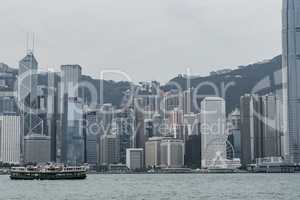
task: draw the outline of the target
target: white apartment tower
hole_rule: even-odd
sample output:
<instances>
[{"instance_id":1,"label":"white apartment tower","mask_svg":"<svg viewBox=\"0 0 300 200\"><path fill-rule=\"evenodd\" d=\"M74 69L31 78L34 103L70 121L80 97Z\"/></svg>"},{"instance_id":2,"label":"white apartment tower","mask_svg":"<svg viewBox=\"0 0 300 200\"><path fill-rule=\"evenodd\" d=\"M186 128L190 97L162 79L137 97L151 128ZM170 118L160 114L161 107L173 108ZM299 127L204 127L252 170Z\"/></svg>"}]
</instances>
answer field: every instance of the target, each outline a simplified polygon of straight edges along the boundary
<instances>
[{"instance_id":1,"label":"white apartment tower","mask_svg":"<svg viewBox=\"0 0 300 200\"><path fill-rule=\"evenodd\" d=\"M20 163L21 143L20 119L20 116L1 115L3 116L0 116L0 161L4 163L16 164Z\"/></svg>"},{"instance_id":2,"label":"white apartment tower","mask_svg":"<svg viewBox=\"0 0 300 200\"><path fill-rule=\"evenodd\" d=\"M225 132L226 120L225 104L225 100L219 97L205 97L201 102L201 150L202 168L214 168L216 164L220 162L221 160L225 160L227 155L226 154L226 148L227 136Z\"/></svg>"}]
</instances>

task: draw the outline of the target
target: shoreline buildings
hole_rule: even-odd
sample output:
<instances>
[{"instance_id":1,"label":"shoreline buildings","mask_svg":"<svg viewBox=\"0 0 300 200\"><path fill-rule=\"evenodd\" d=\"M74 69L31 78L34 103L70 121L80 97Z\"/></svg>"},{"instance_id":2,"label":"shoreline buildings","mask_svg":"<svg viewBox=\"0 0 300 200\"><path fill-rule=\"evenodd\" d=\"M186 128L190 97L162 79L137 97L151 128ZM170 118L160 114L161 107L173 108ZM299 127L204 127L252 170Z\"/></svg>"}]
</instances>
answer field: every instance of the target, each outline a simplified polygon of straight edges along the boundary
<instances>
[{"instance_id":1,"label":"shoreline buildings","mask_svg":"<svg viewBox=\"0 0 300 200\"><path fill-rule=\"evenodd\" d=\"M280 109L280 101L276 96L270 95L260 96L247 94L241 97L241 162L244 167L248 165L257 163L257 159L258 160L269 158L282 157L284 153L283 148L284 144L282 142L284 139L281 126L281 121L282 119Z\"/></svg>"}]
</instances>

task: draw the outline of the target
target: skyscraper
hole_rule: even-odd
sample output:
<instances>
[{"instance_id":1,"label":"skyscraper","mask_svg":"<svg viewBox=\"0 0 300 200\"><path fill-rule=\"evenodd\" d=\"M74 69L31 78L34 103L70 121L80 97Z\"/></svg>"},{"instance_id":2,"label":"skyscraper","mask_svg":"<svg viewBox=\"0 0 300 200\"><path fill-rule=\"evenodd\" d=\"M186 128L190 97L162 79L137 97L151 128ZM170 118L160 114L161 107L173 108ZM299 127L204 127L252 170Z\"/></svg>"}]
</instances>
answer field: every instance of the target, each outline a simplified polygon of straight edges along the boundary
<instances>
[{"instance_id":1,"label":"skyscraper","mask_svg":"<svg viewBox=\"0 0 300 200\"><path fill-rule=\"evenodd\" d=\"M1 115L0 118L0 161L4 163L20 164L21 143L20 122L20 116L14 115Z\"/></svg>"},{"instance_id":2,"label":"skyscraper","mask_svg":"<svg viewBox=\"0 0 300 200\"><path fill-rule=\"evenodd\" d=\"M258 110L258 107L257 102L252 95L247 94L243 96L242 96L240 100L241 116L241 162L244 167L255 162L256 157L257 142L255 142L256 135L258 134L259 130L257 115L253 113Z\"/></svg>"},{"instance_id":3,"label":"skyscraper","mask_svg":"<svg viewBox=\"0 0 300 200\"><path fill-rule=\"evenodd\" d=\"M83 111L81 99L77 97L70 97L69 96L68 101L66 108L67 117L65 129L63 131L63 158L64 163L75 164L82 164L84 161L84 138L82 125L83 123Z\"/></svg>"},{"instance_id":4,"label":"skyscraper","mask_svg":"<svg viewBox=\"0 0 300 200\"><path fill-rule=\"evenodd\" d=\"M83 111L83 103L81 97L80 89L81 71L82 73L81 66L77 65L62 65L61 68L61 91L60 95L61 95L59 104L60 108L61 120L61 133L57 136L58 150L58 157L61 157L61 161L65 163L79 164L84 162L84 140L82 127Z\"/></svg>"},{"instance_id":5,"label":"skyscraper","mask_svg":"<svg viewBox=\"0 0 300 200\"><path fill-rule=\"evenodd\" d=\"M245 167L249 164L254 164L260 158L281 157L283 153L282 149L283 143L282 145L281 118L279 106L279 100L276 96L270 95L261 96L255 95L251 95L247 94L241 97L241 161L243 166Z\"/></svg>"},{"instance_id":6,"label":"skyscraper","mask_svg":"<svg viewBox=\"0 0 300 200\"><path fill-rule=\"evenodd\" d=\"M241 150L241 119L240 110L236 108L235 110L228 115L228 124L227 122L228 128L228 133L229 131L228 139L233 148L233 152L227 152L227 157L231 159L234 158L240 158Z\"/></svg>"},{"instance_id":7,"label":"skyscraper","mask_svg":"<svg viewBox=\"0 0 300 200\"><path fill-rule=\"evenodd\" d=\"M285 149L285 157L294 163L300 163L300 95L300 84L299 80L300 74L300 19L299 11L300 5L300 0L283 0L283 11L282 34L283 50L282 54L283 62L282 60L284 91L283 95L284 103L284 122L288 122L284 125L285 127L286 135L285 144L289 147Z\"/></svg>"},{"instance_id":8,"label":"skyscraper","mask_svg":"<svg viewBox=\"0 0 300 200\"><path fill-rule=\"evenodd\" d=\"M126 149L132 148L134 145L134 111L131 109L126 109L116 113L114 120L113 120L116 125L117 136L118 135L120 139L120 162L124 164L126 163Z\"/></svg>"},{"instance_id":9,"label":"skyscraper","mask_svg":"<svg viewBox=\"0 0 300 200\"><path fill-rule=\"evenodd\" d=\"M33 53L29 52L19 63L18 83L19 97L19 102L24 110L26 105L28 107L32 106L32 105L36 99L37 91L37 75L38 63L33 54Z\"/></svg>"},{"instance_id":10,"label":"skyscraper","mask_svg":"<svg viewBox=\"0 0 300 200\"><path fill-rule=\"evenodd\" d=\"M185 165L191 168L201 168L201 136L200 134L198 135L188 135L185 143Z\"/></svg>"},{"instance_id":11,"label":"skyscraper","mask_svg":"<svg viewBox=\"0 0 300 200\"><path fill-rule=\"evenodd\" d=\"M97 162L97 139L99 132L99 126L97 122L97 110L96 110L88 109L90 110L85 110L84 117L84 125L85 145L85 162L89 164L91 167L96 166Z\"/></svg>"},{"instance_id":12,"label":"skyscraper","mask_svg":"<svg viewBox=\"0 0 300 200\"><path fill-rule=\"evenodd\" d=\"M281 113L279 107L280 102L278 98L276 96L272 95L266 95L261 97L260 98L259 104L260 108L260 111L262 118L260 122L260 132L261 130L260 136L262 139L260 157L266 158L267 157L281 157L283 152L282 151L282 146L281 139L282 141L281 122Z\"/></svg>"},{"instance_id":13,"label":"skyscraper","mask_svg":"<svg viewBox=\"0 0 300 200\"><path fill-rule=\"evenodd\" d=\"M202 100L201 105L201 150L202 168L214 168L220 161L224 161L227 158L226 153L226 147L227 137L225 133L225 122L226 118L225 105L225 100L219 97L207 97Z\"/></svg>"},{"instance_id":14,"label":"skyscraper","mask_svg":"<svg viewBox=\"0 0 300 200\"><path fill-rule=\"evenodd\" d=\"M167 138L162 140L160 146L161 144L161 167L166 168L180 168L184 166L184 153L185 155L184 141L179 139Z\"/></svg>"},{"instance_id":15,"label":"skyscraper","mask_svg":"<svg viewBox=\"0 0 300 200\"><path fill-rule=\"evenodd\" d=\"M19 62L18 83L18 88L17 86L18 94L18 99L19 107L21 111L22 119L21 117L22 122L21 127L21 133L24 135L37 134L36 126L37 128L41 122L36 115L35 110L37 101L37 75L38 63L34 56L32 52L30 52Z\"/></svg>"},{"instance_id":16,"label":"skyscraper","mask_svg":"<svg viewBox=\"0 0 300 200\"><path fill-rule=\"evenodd\" d=\"M43 135L50 136L51 140L51 161L56 162L56 143L57 123L57 119L58 110L57 112L58 104L58 75L54 72L46 71L48 72L43 72L38 74L38 82L37 101L38 115L39 119L41 119L43 123L39 128L42 131Z\"/></svg>"},{"instance_id":17,"label":"skyscraper","mask_svg":"<svg viewBox=\"0 0 300 200\"><path fill-rule=\"evenodd\" d=\"M177 109L179 108L173 108L175 109L170 112L170 120L171 130L174 137L175 138L180 139L184 139L184 119L183 110Z\"/></svg>"},{"instance_id":18,"label":"skyscraper","mask_svg":"<svg viewBox=\"0 0 300 200\"><path fill-rule=\"evenodd\" d=\"M100 136L100 139L98 145L97 158L98 162L97 160L98 165L103 165L118 164L120 161L120 141L118 136L114 134L108 134L110 135L106 135Z\"/></svg>"}]
</instances>

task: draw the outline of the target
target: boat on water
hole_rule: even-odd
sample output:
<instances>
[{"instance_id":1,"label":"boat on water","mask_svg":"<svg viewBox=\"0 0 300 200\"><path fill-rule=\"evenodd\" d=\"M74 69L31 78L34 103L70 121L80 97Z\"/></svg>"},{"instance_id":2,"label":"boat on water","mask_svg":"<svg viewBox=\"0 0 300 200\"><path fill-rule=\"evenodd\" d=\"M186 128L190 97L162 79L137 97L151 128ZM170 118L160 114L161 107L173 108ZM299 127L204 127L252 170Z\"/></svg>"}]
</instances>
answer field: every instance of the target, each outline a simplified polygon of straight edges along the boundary
<instances>
[{"instance_id":1,"label":"boat on water","mask_svg":"<svg viewBox=\"0 0 300 200\"><path fill-rule=\"evenodd\" d=\"M10 179L15 180L54 180L81 179L85 179L87 176L87 171L88 171L86 166L75 166L53 165L47 165L45 166L37 166L19 167L15 167L11 168L10 173Z\"/></svg>"}]
</instances>

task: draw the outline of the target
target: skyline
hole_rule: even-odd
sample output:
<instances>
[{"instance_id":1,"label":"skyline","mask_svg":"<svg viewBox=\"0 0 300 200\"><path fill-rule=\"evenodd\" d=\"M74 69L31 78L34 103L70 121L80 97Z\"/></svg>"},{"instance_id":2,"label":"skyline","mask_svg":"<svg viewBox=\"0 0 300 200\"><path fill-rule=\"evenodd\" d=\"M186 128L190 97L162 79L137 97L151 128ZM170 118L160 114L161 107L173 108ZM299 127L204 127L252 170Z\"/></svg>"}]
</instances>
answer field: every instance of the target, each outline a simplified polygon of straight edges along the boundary
<instances>
[{"instance_id":1,"label":"skyline","mask_svg":"<svg viewBox=\"0 0 300 200\"><path fill-rule=\"evenodd\" d=\"M107 1L96 2L91 0L87 2L78 2L70 4L66 1L59 4L46 2L31 4L29 0L24 2L4 1L0 9L3 16L0 21L0 25L7 28L2 31L0 53L4 55L1 61L12 67L16 67L26 48L26 32L36 32L36 43L35 54L42 69L47 67L57 69L64 64L80 64L83 68L83 73L97 78L98 70L113 69L119 69L131 75L134 82L146 80L157 80L164 83L179 74L186 73L186 67L190 68L192 75L206 75L213 70L236 67L240 65L253 63L279 55L281 51L281 1L262 0L246 5L247 1L230 0L225 2L218 0L203 1L199 2L191 0L186 2L177 1L167 2L152 1L147 3L134 0L128 5L122 1L118 4ZM11 16L7 12L15 9L17 15ZM233 47L228 49L228 45Z\"/></svg>"}]
</instances>

